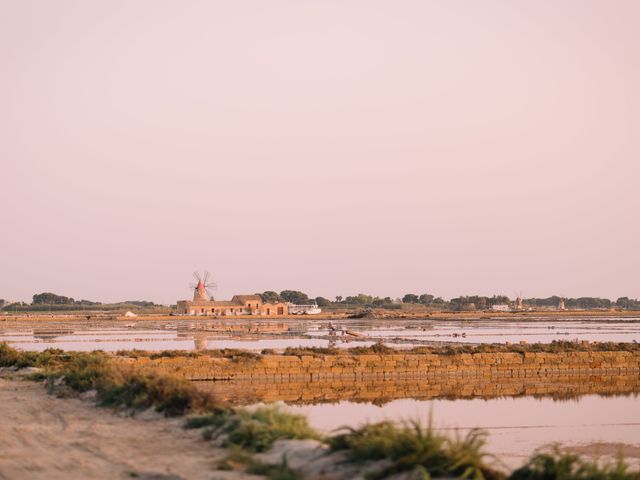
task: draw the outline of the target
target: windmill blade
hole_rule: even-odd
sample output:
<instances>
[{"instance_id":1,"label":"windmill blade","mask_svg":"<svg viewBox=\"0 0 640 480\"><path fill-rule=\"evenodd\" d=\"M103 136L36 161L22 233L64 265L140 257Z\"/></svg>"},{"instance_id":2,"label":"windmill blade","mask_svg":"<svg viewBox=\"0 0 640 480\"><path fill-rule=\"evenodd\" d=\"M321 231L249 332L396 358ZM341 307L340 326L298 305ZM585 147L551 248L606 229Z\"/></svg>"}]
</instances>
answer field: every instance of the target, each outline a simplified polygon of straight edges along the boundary
<instances>
[{"instance_id":1,"label":"windmill blade","mask_svg":"<svg viewBox=\"0 0 640 480\"><path fill-rule=\"evenodd\" d=\"M209 271L205 270L204 272L204 276L203 280L205 284L207 283L210 276L210 275Z\"/></svg>"},{"instance_id":2,"label":"windmill blade","mask_svg":"<svg viewBox=\"0 0 640 480\"><path fill-rule=\"evenodd\" d=\"M209 300L214 300L214 297L209 289L205 287L205 292Z\"/></svg>"},{"instance_id":3,"label":"windmill blade","mask_svg":"<svg viewBox=\"0 0 640 480\"><path fill-rule=\"evenodd\" d=\"M198 272L196 271L197 272L193 272L193 276L196 281L197 282L198 282L202 279L201 278Z\"/></svg>"},{"instance_id":4,"label":"windmill blade","mask_svg":"<svg viewBox=\"0 0 640 480\"><path fill-rule=\"evenodd\" d=\"M214 290L217 290L218 286L216 282L208 282L210 283L205 283L205 288L210 288Z\"/></svg>"}]
</instances>

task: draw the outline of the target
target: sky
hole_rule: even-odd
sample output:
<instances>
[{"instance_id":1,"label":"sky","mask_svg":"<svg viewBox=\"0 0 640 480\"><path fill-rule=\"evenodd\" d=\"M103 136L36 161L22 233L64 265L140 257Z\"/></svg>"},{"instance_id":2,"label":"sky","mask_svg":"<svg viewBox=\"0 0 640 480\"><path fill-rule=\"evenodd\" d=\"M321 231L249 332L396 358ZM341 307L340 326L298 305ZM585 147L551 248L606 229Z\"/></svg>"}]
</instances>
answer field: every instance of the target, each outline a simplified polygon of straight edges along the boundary
<instances>
[{"instance_id":1,"label":"sky","mask_svg":"<svg viewBox=\"0 0 640 480\"><path fill-rule=\"evenodd\" d=\"M446 298L467 294L491 295L640 297L640 28L640 1L571 0L399 1L67 1L0 0L0 298L24 300L41 291L100 301L143 299L168 304L191 296L192 271L209 270L219 285L216 298L268 290L294 289L331 298L362 293L392 297L427 292Z\"/></svg>"}]
</instances>

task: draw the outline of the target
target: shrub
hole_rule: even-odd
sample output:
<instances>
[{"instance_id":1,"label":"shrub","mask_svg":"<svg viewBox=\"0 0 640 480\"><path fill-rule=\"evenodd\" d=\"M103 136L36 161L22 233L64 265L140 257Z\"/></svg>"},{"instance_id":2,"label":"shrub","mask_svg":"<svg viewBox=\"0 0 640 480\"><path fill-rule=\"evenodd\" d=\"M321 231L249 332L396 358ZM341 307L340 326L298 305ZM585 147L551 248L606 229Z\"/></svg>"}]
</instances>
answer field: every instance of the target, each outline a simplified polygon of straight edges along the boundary
<instances>
[{"instance_id":1,"label":"shrub","mask_svg":"<svg viewBox=\"0 0 640 480\"><path fill-rule=\"evenodd\" d=\"M285 456L283 457L282 462L276 465L269 465L254 461L250 462L247 468L247 472L251 474L266 476L269 480L302 480L302 476L298 474L289 467Z\"/></svg>"},{"instance_id":2,"label":"shrub","mask_svg":"<svg viewBox=\"0 0 640 480\"><path fill-rule=\"evenodd\" d=\"M20 351L9 346L5 341L0 344L0 367L14 367L18 368L33 367L44 367L61 362L69 358L69 355L58 349L47 349L42 352Z\"/></svg>"},{"instance_id":3,"label":"shrub","mask_svg":"<svg viewBox=\"0 0 640 480\"><path fill-rule=\"evenodd\" d=\"M482 461L486 455L482 450L485 443L486 433L476 429L470 431L465 437L452 439L435 432L431 424L424 428L419 422L413 421L398 425L388 422L366 425L357 429L348 428L346 432L333 437L328 441L333 451L344 450L351 461L362 461L388 459L392 464L376 474L375 478L382 478L394 473L413 470L419 468L426 470L428 475L434 477L449 477L495 479L502 479L503 475L489 468Z\"/></svg>"},{"instance_id":4,"label":"shrub","mask_svg":"<svg viewBox=\"0 0 640 480\"><path fill-rule=\"evenodd\" d=\"M367 354L371 353L380 354L391 354L396 353L399 351L391 347L387 346L380 341L373 345L366 347L354 347L349 349L349 353L357 355L358 354Z\"/></svg>"},{"instance_id":5,"label":"shrub","mask_svg":"<svg viewBox=\"0 0 640 480\"><path fill-rule=\"evenodd\" d=\"M96 388L98 382L101 382L111 369L108 358L103 352L92 352L90 353L80 353L69 356L60 368L63 380L65 384L74 390L81 392L87 391Z\"/></svg>"},{"instance_id":6,"label":"shrub","mask_svg":"<svg viewBox=\"0 0 640 480\"><path fill-rule=\"evenodd\" d=\"M321 435L310 427L305 416L292 414L282 411L277 406L259 407L255 411L240 410L230 419L222 430L228 434L226 442L229 445L234 445L253 452L262 452L268 450L277 439L305 439L310 438L321 439Z\"/></svg>"},{"instance_id":7,"label":"shrub","mask_svg":"<svg viewBox=\"0 0 640 480\"><path fill-rule=\"evenodd\" d=\"M213 412L208 414L195 416L188 418L183 428L190 429L198 429L208 427L215 429L222 427L228 420L230 416L234 413L232 409L228 408L220 407Z\"/></svg>"},{"instance_id":8,"label":"shrub","mask_svg":"<svg viewBox=\"0 0 640 480\"><path fill-rule=\"evenodd\" d=\"M339 354L342 352L336 348L312 347L288 347L284 349L283 355L295 356L308 355L334 355Z\"/></svg>"},{"instance_id":9,"label":"shrub","mask_svg":"<svg viewBox=\"0 0 640 480\"><path fill-rule=\"evenodd\" d=\"M153 373L146 373L114 365L107 354L102 351L74 353L67 353L57 350L47 350L41 353L19 351L0 343L0 366L37 366L45 368L45 373L38 378L60 377L65 385L73 390L81 392L96 389L100 405L108 406L124 406L135 409L140 409L152 407L168 416L182 415L188 412L204 412L216 411L221 408L211 395L185 380L170 376Z\"/></svg>"},{"instance_id":10,"label":"shrub","mask_svg":"<svg viewBox=\"0 0 640 480\"><path fill-rule=\"evenodd\" d=\"M608 463L582 459L578 455L560 452L557 447L549 452L538 452L523 466L510 474L509 480L640 480L640 472L628 472L628 466L621 457L617 461Z\"/></svg>"},{"instance_id":11,"label":"shrub","mask_svg":"<svg viewBox=\"0 0 640 480\"><path fill-rule=\"evenodd\" d=\"M199 389L188 381L174 377L152 373L147 373L121 368L112 368L108 373L104 375L96 385L100 402L104 406L124 406L135 409L144 409L154 406L157 411L162 412L167 416L178 416L190 412L217 411L220 407L210 394Z\"/></svg>"},{"instance_id":12,"label":"shrub","mask_svg":"<svg viewBox=\"0 0 640 480\"><path fill-rule=\"evenodd\" d=\"M0 367L11 367L16 366L21 359L21 353L17 350L12 348L5 342L0 343ZM24 366L29 366L28 364Z\"/></svg>"}]
</instances>

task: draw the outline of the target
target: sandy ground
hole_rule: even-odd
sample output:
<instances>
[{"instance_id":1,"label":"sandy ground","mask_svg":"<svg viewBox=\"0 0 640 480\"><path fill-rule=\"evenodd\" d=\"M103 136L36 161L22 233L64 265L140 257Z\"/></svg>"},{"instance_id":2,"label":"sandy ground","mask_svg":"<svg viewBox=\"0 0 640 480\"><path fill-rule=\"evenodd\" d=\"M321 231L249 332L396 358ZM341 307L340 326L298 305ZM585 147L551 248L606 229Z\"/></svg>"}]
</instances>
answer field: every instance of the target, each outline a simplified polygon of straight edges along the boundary
<instances>
[{"instance_id":1,"label":"sandy ground","mask_svg":"<svg viewBox=\"0 0 640 480\"><path fill-rule=\"evenodd\" d=\"M0 370L0 479L114 479L137 478L145 480L172 480L183 479L236 480L244 478L260 478L238 472L216 471L215 465L228 454L224 449L216 449L202 439L197 431L189 431L182 428L183 419L167 419L153 412L145 412L134 417L110 409L98 408L90 400L74 398L61 399L47 393L43 385L18 379L10 379ZM635 468L640 468L640 446L622 443L608 443L603 441L562 448L588 457L615 458L620 451L624 452L627 462ZM532 453L528 447L525 455L513 457L495 450L504 467L516 468Z\"/></svg>"},{"instance_id":2,"label":"sandy ground","mask_svg":"<svg viewBox=\"0 0 640 480\"><path fill-rule=\"evenodd\" d=\"M47 393L42 385L26 381L0 378L0 479L116 479L120 478L163 479L230 479L243 477L237 472L215 472L216 462L225 456L224 451L210 447L195 431L187 431L181 428L182 421L166 419L150 412L133 418L94 406L92 402L78 399L61 399Z\"/></svg>"}]
</instances>

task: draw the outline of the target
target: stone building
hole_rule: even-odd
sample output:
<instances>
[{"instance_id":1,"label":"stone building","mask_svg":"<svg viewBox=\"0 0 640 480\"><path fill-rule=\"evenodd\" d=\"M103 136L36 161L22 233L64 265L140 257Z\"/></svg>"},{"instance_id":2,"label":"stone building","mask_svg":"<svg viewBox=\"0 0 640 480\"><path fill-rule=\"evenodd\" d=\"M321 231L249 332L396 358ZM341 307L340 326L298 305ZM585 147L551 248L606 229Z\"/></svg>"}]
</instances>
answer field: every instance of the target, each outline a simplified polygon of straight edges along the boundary
<instances>
[{"instance_id":1,"label":"stone building","mask_svg":"<svg viewBox=\"0 0 640 480\"><path fill-rule=\"evenodd\" d=\"M223 301L209 300L196 289L193 301L189 301L185 300L177 302L177 312L181 314L194 315L225 316L254 315L288 315L288 307L286 303L264 303L259 295L236 295L229 301Z\"/></svg>"}]
</instances>

